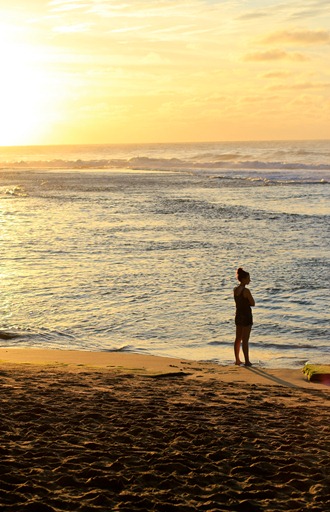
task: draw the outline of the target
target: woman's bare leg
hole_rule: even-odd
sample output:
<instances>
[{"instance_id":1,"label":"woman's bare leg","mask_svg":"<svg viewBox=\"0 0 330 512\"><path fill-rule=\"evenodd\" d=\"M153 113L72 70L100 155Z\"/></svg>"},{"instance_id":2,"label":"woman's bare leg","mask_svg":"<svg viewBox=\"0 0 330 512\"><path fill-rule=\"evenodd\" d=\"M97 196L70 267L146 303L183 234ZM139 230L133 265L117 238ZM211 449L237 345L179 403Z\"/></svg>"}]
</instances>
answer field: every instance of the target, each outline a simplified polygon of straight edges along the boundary
<instances>
[{"instance_id":1,"label":"woman's bare leg","mask_svg":"<svg viewBox=\"0 0 330 512\"><path fill-rule=\"evenodd\" d=\"M234 344L235 363L236 365L240 365L241 363L239 356L240 349L241 345L242 337L242 333L243 327L241 326L236 326L236 336Z\"/></svg>"},{"instance_id":2,"label":"woman's bare leg","mask_svg":"<svg viewBox=\"0 0 330 512\"><path fill-rule=\"evenodd\" d=\"M245 366L251 366L251 363L249 359L249 340L252 326L244 326L246 327L242 327L242 346L245 362Z\"/></svg>"}]
</instances>

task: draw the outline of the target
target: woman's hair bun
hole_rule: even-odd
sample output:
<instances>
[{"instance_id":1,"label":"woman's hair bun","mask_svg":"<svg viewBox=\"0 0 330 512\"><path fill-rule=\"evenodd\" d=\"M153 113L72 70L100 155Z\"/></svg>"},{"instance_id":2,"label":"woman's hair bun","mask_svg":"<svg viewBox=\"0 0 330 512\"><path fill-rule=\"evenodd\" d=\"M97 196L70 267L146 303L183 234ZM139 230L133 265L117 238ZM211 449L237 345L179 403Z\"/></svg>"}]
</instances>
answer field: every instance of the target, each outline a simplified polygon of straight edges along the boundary
<instances>
[{"instance_id":1,"label":"woman's hair bun","mask_svg":"<svg viewBox=\"0 0 330 512\"><path fill-rule=\"evenodd\" d=\"M241 281L243 279L248 277L249 275L249 273L243 270L244 269L240 267L240 268L237 269L236 275L238 280Z\"/></svg>"}]
</instances>

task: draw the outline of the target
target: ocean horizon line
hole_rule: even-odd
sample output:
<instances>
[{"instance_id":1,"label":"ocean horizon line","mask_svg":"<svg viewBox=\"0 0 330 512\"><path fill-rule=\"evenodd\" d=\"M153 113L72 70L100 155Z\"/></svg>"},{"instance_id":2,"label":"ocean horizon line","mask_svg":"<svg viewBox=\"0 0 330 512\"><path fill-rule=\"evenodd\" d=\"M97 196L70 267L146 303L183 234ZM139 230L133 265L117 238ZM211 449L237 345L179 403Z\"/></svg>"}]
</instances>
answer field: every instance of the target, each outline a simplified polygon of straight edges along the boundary
<instances>
[{"instance_id":1,"label":"ocean horizon line","mask_svg":"<svg viewBox=\"0 0 330 512\"><path fill-rule=\"evenodd\" d=\"M96 147L103 146L135 146L142 145L140 146L159 145L177 145L188 144L186 145L204 144L251 143L251 144L258 143L285 142L283 143L302 142L330 142L330 138L284 139L276 139L238 139L216 140L196 140L164 141L156 142L158 141L130 142L78 142L72 143L68 142L42 143L20 144L12 144L0 145L0 149L5 148L28 148L51 147L61 147L92 146Z\"/></svg>"}]
</instances>

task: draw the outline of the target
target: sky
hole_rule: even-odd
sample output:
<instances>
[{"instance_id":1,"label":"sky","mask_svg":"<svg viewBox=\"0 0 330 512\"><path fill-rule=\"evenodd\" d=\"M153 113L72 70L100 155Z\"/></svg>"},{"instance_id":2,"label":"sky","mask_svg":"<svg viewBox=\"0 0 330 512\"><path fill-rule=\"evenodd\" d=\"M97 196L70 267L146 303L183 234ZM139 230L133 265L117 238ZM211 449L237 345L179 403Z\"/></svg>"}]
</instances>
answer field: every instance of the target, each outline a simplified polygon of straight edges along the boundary
<instances>
[{"instance_id":1,"label":"sky","mask_svg":"<svg viewBox=\"0 0 330 512\"><path fill-rule=\"evenodd\" d=\"M1 69L0 92L0 145L130 143L243 140L330 139L330 2L326 0L220 0L109 0L13 0L0 0L0 49Z\"/></svg>"}]
</instances>

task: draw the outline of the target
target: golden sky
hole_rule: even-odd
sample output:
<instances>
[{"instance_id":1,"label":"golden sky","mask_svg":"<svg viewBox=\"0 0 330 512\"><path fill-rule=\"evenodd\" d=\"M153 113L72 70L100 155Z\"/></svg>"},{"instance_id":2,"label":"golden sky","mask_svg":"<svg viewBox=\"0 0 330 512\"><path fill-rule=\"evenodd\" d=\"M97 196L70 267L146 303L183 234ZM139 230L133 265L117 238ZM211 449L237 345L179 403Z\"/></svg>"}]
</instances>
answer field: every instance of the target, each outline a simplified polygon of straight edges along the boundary
<instances>
[{"instance_id":1,"label":"golden sky","mask_svg":"<svg viewBox=\"0 0 330 512\"><path fill-rule=\"evenodd\" d=\"M0 145L34 144L204 141L276 139L309 139L330 138L330 0L244 0L135 0L129 1L105 0L0 0L0 47L1 69L0 92Z\"/></svg>"}]
</instances>

